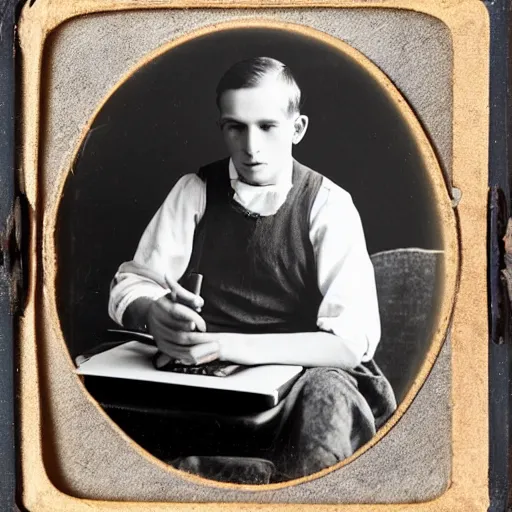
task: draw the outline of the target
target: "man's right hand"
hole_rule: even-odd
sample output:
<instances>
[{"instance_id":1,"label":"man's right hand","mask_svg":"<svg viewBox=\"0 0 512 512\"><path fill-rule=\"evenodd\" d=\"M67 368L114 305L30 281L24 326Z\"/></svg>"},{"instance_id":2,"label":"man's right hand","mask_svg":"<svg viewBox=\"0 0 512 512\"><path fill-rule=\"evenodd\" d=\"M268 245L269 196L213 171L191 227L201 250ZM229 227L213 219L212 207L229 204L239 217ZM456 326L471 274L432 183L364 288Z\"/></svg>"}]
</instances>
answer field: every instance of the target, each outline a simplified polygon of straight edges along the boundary
<instances>
[{"instance_id":1,"label":"man's right hand","mask_svg":"<svg viewBox=\"0 0 512 512\"><path fill-rule=\"evenodd\" d=\"M199 296L187 290L178 283L167 281L171 292L152 303L147 313L147 321L148 329L155 339L162 338L168 341L173 341L169 337L169 331L175 332L180 331L190 332L196 330L206 332L206 325L204 319L198 314L204 303L203 299Z\"/></svg>"},{"instance_id":2,"label":"man's right hand","mask_svg":"<svg viewBox=\"0 0 512 512\"><path fill-rule=\"evenodd\" d=\"M147 311L147 325L149 332L153 337L159 350L174 358L186 364L198 364L197 360L192 353L192 348L198 344L197 338L188 334L195 331L206 332L206 323L199 313L204 303L201 297L187 290L177 283L168 281L170 292L159 299L152 302ZM217 358L218 347L213 343L211 348L212 360Z\"/></svg>"}]
</instances>

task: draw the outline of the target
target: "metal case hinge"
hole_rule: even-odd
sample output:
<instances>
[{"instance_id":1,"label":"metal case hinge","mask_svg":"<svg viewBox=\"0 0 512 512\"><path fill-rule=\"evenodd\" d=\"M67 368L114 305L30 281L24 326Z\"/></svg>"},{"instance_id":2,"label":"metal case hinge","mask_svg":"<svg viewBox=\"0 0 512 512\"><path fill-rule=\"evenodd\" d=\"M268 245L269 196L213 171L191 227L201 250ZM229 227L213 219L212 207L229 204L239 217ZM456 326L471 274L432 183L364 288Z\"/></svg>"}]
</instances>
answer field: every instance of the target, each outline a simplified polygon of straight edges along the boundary
<instances>
[{"instance_id":1,"label":"metal case hinge","mask_svg":"<svg viewBox=\"0 0 512 512\"><path fill-rule=\"evenodd\" d=\"M488 239L490 259L489 264L489 296L490 304L489 313L491 341L498 344L510 343L511 338L511 313L512 309L510 299L512 295L512 220L509 220L506 196L500 187L491 187L489 201L489 226Z\"/></svg>"},{"instance_id":2,"label":"metal case hinge","mask_svg":"<svg viewBox=\"0 0 512 512\"><path fill-rule=\"evenodd\" d=\"M24 308L25 292L25 270L23 249L24 215L24 205L26 204L22 195L15 198L11 212L7 217L4 229L0 234L0 271L9 282L9 290L11 310L11 314L21 314Z\"/></svg>"}]
</instances>

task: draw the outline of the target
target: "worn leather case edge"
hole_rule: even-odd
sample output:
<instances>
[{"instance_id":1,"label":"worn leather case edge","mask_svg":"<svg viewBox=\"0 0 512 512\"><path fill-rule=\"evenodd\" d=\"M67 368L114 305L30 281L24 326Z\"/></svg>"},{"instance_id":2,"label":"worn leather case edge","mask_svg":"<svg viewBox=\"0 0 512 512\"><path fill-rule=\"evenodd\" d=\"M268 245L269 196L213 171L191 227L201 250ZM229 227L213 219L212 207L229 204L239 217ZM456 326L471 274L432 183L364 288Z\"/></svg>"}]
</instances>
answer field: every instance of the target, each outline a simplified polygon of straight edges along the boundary
<instances>
[{"instance_id":1,"label":"worn leather case edge","mask_svg":"<svg viewBox=\"0 0 512 512\"><path fill-rule=\"evenodd\" d=\"M503 245L501 241L510 209L510 161L508 149L511 140L510 125L512 110L510 103L510 37L511 0L490 0L484 2L489 12L491 25L490 88L489 213L488 232L489 320L490 328L489 351L489 417L490 427L489 512L506 512L511 500L510 425L511 367L512 359L508 319L510 312L506 310L507 298L500 276L503 265ZM20 510L16 503L17 476L15 415L16 395L15 318L20 313L23 291L19 235L23 218L16 218L16 212L22 212L23 200L16 186L16 38L16 22L22 2L18 0L0 0L0 238L0 476L0 511Z\"/></svg>"}]
</instances>

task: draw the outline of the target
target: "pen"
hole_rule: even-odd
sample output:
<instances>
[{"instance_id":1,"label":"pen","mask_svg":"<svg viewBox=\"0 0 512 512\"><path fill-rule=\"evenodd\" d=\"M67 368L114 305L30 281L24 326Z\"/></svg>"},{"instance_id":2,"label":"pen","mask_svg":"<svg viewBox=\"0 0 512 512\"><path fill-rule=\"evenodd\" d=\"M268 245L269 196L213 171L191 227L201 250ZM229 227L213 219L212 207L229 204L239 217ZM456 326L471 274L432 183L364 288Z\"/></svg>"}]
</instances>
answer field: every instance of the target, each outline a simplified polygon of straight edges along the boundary
<instances>
[{"instance_id":1,"label":"pen","mask_svg":"<svg viewBox=\"0 0 512 512\"><path fill-rule=\"evenodd\" d=\"M186 276L182 283L182 286L189 291L190 291L196 295L200 295L202 286L203 279L203 275L198 273L192 272ZM197 310L200 311L200 308Z\"/></svg>"},{"instance_id":2,"label":"pen","mask_svg":"<svg viewBox=\"0 0 512 512\"><path fill-rule=\"evenodd\" d=\"M203 279L203 275L195 272L191 272L186 276L182 280L182 286L189 291L200 296ZM156 368L159 369L163 368L173 360L170 356L159 351L155 358L154 363ZM180 364L179 359L173 362L176 364ZM200 308L196 309L199 313Z\"/></svg>"}]
</instances>

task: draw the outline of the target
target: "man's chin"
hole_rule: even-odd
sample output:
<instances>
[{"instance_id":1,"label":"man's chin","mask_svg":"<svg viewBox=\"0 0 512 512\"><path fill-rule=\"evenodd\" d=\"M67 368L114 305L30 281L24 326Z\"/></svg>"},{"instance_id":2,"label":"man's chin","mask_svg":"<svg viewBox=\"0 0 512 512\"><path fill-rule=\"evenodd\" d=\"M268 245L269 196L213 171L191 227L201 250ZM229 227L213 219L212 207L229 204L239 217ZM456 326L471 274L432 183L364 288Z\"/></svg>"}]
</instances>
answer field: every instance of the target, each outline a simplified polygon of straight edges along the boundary
<instances>
[{"instance_id":1,"label":"man's chin","mask_svg":"<svg viewBox=\"0 0 512 512\"><path fill-rule=\"evenodd\" d=\"M275 178L275 173L272 173L267 164L261 164L257 165L250 166L242 165L242 172L238 171L238 173L243 182L256 186L261 186L270 185L274 184Z\"/></svg>"}]
</instances>

